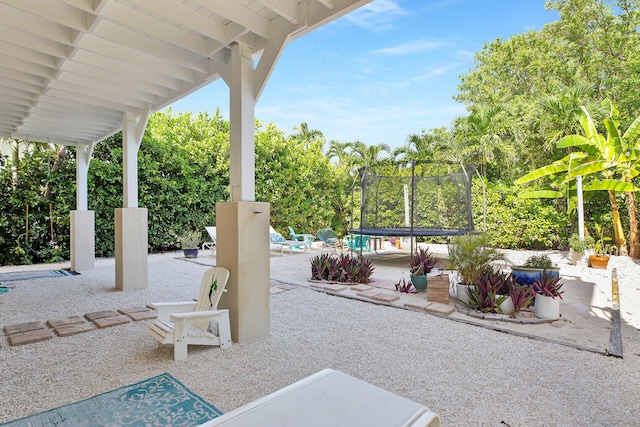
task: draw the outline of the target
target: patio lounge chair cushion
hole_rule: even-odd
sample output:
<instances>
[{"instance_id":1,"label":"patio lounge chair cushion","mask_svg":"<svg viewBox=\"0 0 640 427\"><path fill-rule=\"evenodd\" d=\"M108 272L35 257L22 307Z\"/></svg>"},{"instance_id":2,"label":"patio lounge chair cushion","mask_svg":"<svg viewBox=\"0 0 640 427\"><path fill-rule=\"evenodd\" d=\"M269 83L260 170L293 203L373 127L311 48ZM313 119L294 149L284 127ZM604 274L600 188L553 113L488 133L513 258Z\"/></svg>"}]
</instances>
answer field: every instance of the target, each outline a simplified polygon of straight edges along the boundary
<instances>
[{"instance_id":1,"label":"patio lounge chair cushion","mask_svg":"<svg viewBox=\"0 0 640 427\"><path fill-rule=\"evenodd\" d=\"M289 249L292 254L294 249L301 248L306 251L306 243L294 240L287 240L270 225L269 235L271 243L277 246L280 250L282 255L285 248Z\"/></svg>"},{"instance_id":2,"label":"patio lounge chair cushion","mask_svg":"<svg viewBox=\"0 0 640 427\"><path fill-rule=\"evenodd\" d=\"M158 303L151 304L157 311L157 319L149 328L149 334L158 340L159 345L174 344L174 360L181 360L187 358L187 348L188 344L203 345L213 345L225 348L231 346L231 337L229 315L228 309L217 309L218 303L225 289L229 276L229 271L223 267L215 267L205 271L202 279L198 301ZM211 321L217 321L218 334L216 336L211 330Z\"/></svg>"}]
</instances>

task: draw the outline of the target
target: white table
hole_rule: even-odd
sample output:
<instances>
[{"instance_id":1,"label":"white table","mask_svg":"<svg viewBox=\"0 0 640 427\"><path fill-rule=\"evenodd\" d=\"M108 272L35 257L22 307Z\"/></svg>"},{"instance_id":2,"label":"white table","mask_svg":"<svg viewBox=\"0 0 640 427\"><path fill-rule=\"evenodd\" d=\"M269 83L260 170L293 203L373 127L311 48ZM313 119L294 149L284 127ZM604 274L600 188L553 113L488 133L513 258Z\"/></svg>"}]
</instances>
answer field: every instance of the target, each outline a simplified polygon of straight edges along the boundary
<instances>
[{"instance_id":1,"label":"white table","mask_svg":"<svg viewBox=\"0 0 640 427\"><path fill-rule=\"evenodd\" d=\"M359 426L376 427L408 426L415 427L440 427L439 416L421 405L341 372L329 369L325 369L311 376L205 423L200 427L226 426L231 427L255 426L266 427L342 427L355 427Z\"/></svg>"}]
</instances>

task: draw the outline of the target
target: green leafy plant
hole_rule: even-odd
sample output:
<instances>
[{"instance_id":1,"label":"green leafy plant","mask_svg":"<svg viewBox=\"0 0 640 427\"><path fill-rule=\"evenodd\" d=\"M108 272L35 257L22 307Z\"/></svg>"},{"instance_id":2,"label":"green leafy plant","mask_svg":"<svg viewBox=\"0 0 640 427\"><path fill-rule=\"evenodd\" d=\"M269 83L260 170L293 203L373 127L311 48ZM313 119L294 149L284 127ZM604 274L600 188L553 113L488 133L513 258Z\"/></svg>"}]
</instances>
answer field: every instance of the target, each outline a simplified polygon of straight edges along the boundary
<instances>
[{"instance_id":1,"label":"green leafy plant","mask_svg":"<svg viewBox=\"0 0 640 427\"><path fill-rule=\"evenodd\" d=\"M582 238L579 237L579 235L574 233L569 239L568 243L571 249L576 252L580 253L584 252L589 249L594 247L594 239L589 235L587 235Z\"/></svg>"},{"instance_id":2,"label":"green leafy plant","mask_svg":"<svg viewBox=\"0 0 640 427\"><path fill-rule=\"evenodd\" d=\"M404 293L418 293L411 282L406 282L405 279L402 279L396 283L395 286L396 291L398 291Z\"/></svg>"},{"instance_id":3,"label":"green leafy plant","mask_svg":"<svg viewBox=\"0 0 640 427\"><path fill-rule=\"evenodd\" d=\"M607 243L613 240L609 237L605 235L605 230L603 226L595 222L595 227L597 238L594 244L594 254L601 257L614 253L618 250L614 245Z\"/></svg>"},{"instance_id":4,"label":"green leafy plant","mask_svg":"<svg viewBox=\"0 0 640 427\"><path fill-rule=\"evenodd\" d=\"M411 258L409 266L410 274L414 276L426 275L433 270L437 263L437 260L433 254L429 252L428 248L419 247L415 252Z\"/></svg>"},{"instance_id":5,"label":"green leafy plant","mask_svg":"<svg viewBox=\"0 0 640 427\"><path fill-rule=\"evenodd\" d=\"M553 298L558 297L562 300L562 293L561 289L564 283L560 283L560 276L551 274L544 271L539 278L536 278L533 284L533 288L534 292L542 295L549 296Z\"/></svg>"},{"instance_id":6,"label":"green leafy plant","mask_svg":"<svg viewBox=\"0 0 640 427\"><path fill-rule=\"evenodd\" d=\"M465 305L469 308L480 312L489 313L502 313L500 306L508 297L513 283L509 276L503 273L490 270L480 275L475 286L471 286L468 290L469 302Z\"/></svg>"},{"instance_id":7,"label":"green leafy plant","mask_svg":"<svg viewBox=\"0 0 640 427\"><path fill-rule=\"evenodd\" d=\"M200 233L196 231L187 231L177 236L178 241L182 249L195 249L199 248Z\"/></svg>"},{"instance_id":8,"label":"green leafy plant","mask_svg":"<svg viewBox=\"0 0 640 427\"><path fill-rule=\"evenodd\" d=\"M485 234L479 234L477 235L470 235L460 236L454 239L453 243L448 246L449 254L447 260L447 267L453 270L457 270L460 282L466 285L471 285L476 284L481 275L485 273L493 270L493 263L506 263L506 258L499 250L489 247L489 237Z\"/></svg>"},{"instance_id":9,"label":"green leafy plant","mask_svg":"<svg viewBox=\"0 0 640 427\"><path fill-rule=\"evenodd\" d=\"M522 266L523 267L528 268L545 269L549 269L556 268L549 256L545 254L539 255L533 255L528 258Z\"/></svg>"},{"instance_id":10,"label":"green leafy plant","mask_svg":"<svg viewBox=\"0 0 640 427\"><path fill-rule=\"evenodd\" d=\"M326 254L321 254L310 259L312 280L323 280L353 283L368 283L375 268L369 259L358 257L353 257L348 254L344 254L339 256Z\"/></svg>"},{"instance_id":11,"label":"green leafy plant","mask_svg":"<svg viewBox=\"0 0 640 427\"><path fill-rule=\"evenodd\" d=\"M511 297L514 308L514 315L520 311L524 308L529 307L533 302L535 295L532 287L525 285L521 285L514 283L509 294Z\"/></svg>"}]
</instances>

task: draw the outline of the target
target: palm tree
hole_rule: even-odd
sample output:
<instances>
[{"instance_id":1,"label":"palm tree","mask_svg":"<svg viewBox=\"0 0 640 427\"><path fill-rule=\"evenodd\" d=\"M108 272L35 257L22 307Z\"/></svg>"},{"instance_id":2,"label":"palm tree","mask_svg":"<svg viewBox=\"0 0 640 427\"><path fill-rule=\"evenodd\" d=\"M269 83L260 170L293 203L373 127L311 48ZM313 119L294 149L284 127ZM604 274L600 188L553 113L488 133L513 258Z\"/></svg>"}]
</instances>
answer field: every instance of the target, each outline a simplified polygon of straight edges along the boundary
<instances>
[{"instance_id":1,"label":"palm tree","mask_svg":"<svg viewBox=\"0 0 640 427\"><path fill-rule=\"evenodd\" d=\"M487 166L488 162L494 160L496 151L502 153L503 157L510 159L514 159L513 147L509 144L504 143L501 135L506 132L501 126L498 117L502 110L501 106L493 106L479 105L473 109L471 114L462 122L463 132L467 139L465 140L466 146L463 150L466 154L475 155L480 155L481 167L483 176L486 177L487 173Z\"/></svg>"},{"instance_id":2,"label":"palm tree","mask_svg":"<svg viewBox=\"0 0 640 427\"><path fill-rule=\"evenodd\" d=\"M321 131L313 129L309 129L308 125L305 121L299 126L294 126L294 130L298 132L298 133L291 136L294 140L301 142L307 149L312 142L318 140L324 142L324 136Z\"/></svg>"},{"instance_id":3,"label":"palm tree","mask_svg":"<svg viewBox=\"0 0 640 427\"><path fill-rule=\"evenodd\" d=\"M566 136L557 142L557 147L579 149L570 153L562 159L551 164L535 170L517 180L515 184L522 184L545 176L556 177L556 182L568 186L578 175L586 177L583 191L607 191L612 211L614 233L619 254L627 254L626 241L619 212L616 193L625 192L629 216L631 257L640 258L640 239L637 228L637 204L634 191L638 190L631 181L640 174L640 116L636 118L622 136L618 128L617 118L618 112L610 103L610 116L604 119L604 124L607 132L606 137L599 133L586 107L581 107L580 119L584 135L577 134ZM527 196L554 196L558 197L558 192L532 192ZM564 173L564 178L557 179Z\"/></svg>"},{"instance_id":4,"label":"palm tree","mask_svg":"<svg viewBox=\"0 0 640 427\"><path fill-rule=\"evenodd\" d=\"M432 129L428 132L424 130L419 134L408 134L406 145L396 148L393 152L393 156L398 160L408 161L424 159L432 159L438 157L444 157L443 154L447 152L450 147L448 143L451 139L449 132L444 128Z\"/></svg>"},{"instance_id":5,"label":"palm tree","mask_svg":"<svg viewBox=\"0 0 640 427\"><path fill-rule=\"evenodd\" d=\"M392 151L389 145L385 143L381 143L372 145L367 145L360 141L351 142L352 151L358 166L369 166L386 160L390 160L390 156ZM384 155L385 151L387 155Z\"/></svg>"}]
</instances>

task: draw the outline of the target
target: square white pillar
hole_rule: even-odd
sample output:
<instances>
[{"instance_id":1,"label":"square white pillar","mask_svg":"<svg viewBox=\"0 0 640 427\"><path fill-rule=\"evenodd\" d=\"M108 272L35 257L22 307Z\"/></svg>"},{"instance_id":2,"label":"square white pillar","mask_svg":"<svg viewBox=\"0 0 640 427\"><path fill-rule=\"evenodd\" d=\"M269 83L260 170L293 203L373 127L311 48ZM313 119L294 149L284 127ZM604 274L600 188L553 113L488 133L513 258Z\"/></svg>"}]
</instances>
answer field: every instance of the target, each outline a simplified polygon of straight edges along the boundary
<instances>
[{"instance_id":1,"label":"square white pillar","mask_svg":"<svg viewBox=\"0 0 640 427\"><path fill-rule=\"evenodd\" d=\"M216 204L217 250L217 265L229 269L230 273L228 284L219 304L219 308L229 308L232 340L241 343L247 342L270 335L270 255L269 236L270 208L269 203L259 202L225 202Z\"/></svg>"},{"instance_id":2,"label":"square white pillar","mask_svg":"<svg viewBox=\"0 0 640 427\"><path fill-rule=\"evenodd\" d=\"M117 208L115 212L115 247L116 269L116 290L127 290L144 289L148 287L148 210L144 208Z\"/></svg>"},{"instance_id":3,"label":"square white pillar","mask_svg":"<svg viewBox=\"0 0 640 427\"><path fill-rule=\"evenodd\" d=\"M71 264L71 270L77 272L95 269L95 216L94 211L86 210L72 210L70 213L70 242Z\"/></svg>"}]
</instances>

